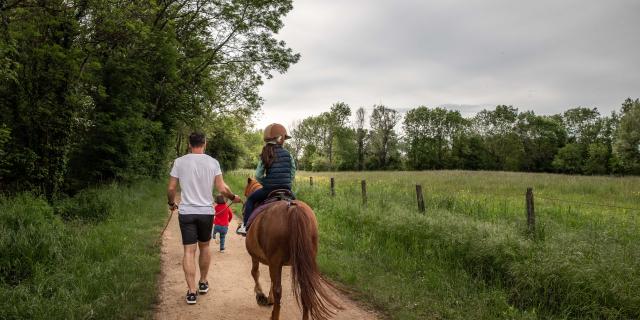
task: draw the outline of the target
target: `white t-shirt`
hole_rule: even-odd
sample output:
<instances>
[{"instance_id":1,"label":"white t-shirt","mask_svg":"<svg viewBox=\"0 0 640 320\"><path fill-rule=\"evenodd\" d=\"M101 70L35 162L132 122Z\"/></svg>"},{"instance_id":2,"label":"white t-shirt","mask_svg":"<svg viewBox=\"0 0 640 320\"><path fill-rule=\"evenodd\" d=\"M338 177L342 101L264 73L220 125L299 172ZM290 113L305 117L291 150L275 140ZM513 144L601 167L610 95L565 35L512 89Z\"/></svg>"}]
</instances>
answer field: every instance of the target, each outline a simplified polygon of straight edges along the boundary
<instances>
[{"instance_id":1,"label":"white t-shirt","mask_svg":"<svg viewBox=\"0 0 640 320\"><path fill-rule=\"evenodd\" d=\"M213 198L212 191L213 191L215 176L223 174L218 161L206 154L195 154L191 153L178 158L174 162L170 174L173 177L178 178L181 190L181 200L179 206L179 214L214 214L213 207Z\"/></svg>"}]
</instances>

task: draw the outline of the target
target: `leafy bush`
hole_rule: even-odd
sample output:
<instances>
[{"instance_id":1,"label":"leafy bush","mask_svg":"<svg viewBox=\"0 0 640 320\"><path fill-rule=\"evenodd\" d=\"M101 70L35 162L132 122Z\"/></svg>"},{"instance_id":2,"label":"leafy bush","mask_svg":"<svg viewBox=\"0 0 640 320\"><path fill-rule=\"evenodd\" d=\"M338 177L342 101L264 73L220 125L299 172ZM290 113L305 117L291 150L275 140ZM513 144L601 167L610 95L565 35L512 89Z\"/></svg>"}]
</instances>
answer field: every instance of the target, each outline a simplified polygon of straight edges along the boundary
<instances>
[{"instance_id":1,"label":"leafy bush","mask_svg":"<svg viewBox=\"0 0 640 320\"><path fill-rule=\"evenodd\" d=\"M110 215L112 208L111 204L101 193L94 189L87 189L89 190L84 190L75 195L74 197L62 200L55 208L56 213L66 220L71 220L75 219L87 222L97 222L105 220Z\"/></svg>"},{"instance_id":2,"label":"leafy bush","mask_svg":"<svg viewBox=\"0 0 640 320\"><path fill-rule=\"evenodd\" d=\"M328 158L325 157L320 155L315 155L312 161L312 170L315 171L323 171L330 170L331 168Z\"/></svg>"},{"instance_id":3,"label":"leafy bush","mask_svg":"<svg viewBox=\"0 0 640 320\"><path fill-rule=\"evenodd\" d=\"M60 219L53 214L53 210L43 199L27 194L23 194L12 199L0 198L0 222L0 271L0 282L12 286L30 278L36 270L49 265L54 265L61 259L64 246L64 240L65 228Z\"/></svg>"}]
</instances>

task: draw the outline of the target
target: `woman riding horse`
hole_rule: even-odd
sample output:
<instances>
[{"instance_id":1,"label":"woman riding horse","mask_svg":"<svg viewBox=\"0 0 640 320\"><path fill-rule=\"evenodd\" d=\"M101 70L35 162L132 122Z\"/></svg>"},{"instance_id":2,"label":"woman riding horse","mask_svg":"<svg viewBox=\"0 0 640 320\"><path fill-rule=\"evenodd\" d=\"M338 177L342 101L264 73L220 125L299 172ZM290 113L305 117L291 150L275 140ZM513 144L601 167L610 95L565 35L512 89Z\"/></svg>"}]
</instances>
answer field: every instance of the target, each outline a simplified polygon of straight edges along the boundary
<instances>
[{"instance_id":1,"label":"woman riding horse","mask_svg":"<svg viewBox=\"0 0 640 320\"><path fill-rule=\"evenodd\" d=\"M264 201L273 190L284 189L291 191L292 182L295 177L296 167L295 162L289 151L283 148L285 140L291 138L287 133L285 127L277 123L273 123L266 127L264 131L264 138L265 144L262 150L256 171L256 179L262 184L263 188L256 191L249 195L246 201L243 214L243 224L237 229L236 233L246 236L247 231L246 229L249 219L253 212L255 204Z\"/></svg>"}]
</instances>

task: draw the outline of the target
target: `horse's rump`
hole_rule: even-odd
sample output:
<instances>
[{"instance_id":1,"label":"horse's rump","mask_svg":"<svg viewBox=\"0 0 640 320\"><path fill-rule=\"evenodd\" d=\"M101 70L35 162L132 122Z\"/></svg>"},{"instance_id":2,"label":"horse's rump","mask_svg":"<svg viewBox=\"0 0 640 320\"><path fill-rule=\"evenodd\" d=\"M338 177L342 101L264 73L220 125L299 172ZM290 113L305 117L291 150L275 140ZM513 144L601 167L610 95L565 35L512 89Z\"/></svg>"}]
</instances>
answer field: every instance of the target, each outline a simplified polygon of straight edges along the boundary
<instances>
[{"instance_id":1,"label":"horse's rump","mask_svg":"<svg viewBox=\"0 0 640 320\"><path fill-rule=\"evenodd\" d=\"M256 208L251 218L253 224L247 234L246 243L247 249L254 259L269 265L270 270L279 270L285 265L291 265L292 285L293 292L297 302L302 307L304 315L309 315L313 319L322 320L327 319L335 313L332 309L341 309L340 305L331 297L326 286L327 284L321 276L316 261L318 242L318 224L313 210L304 202L297 200L278 200ZM276 290L277 300L274 309L275 314L279 314L279 306L280 288L279 271L278 272Z\"/></svg>"}]
</instances>

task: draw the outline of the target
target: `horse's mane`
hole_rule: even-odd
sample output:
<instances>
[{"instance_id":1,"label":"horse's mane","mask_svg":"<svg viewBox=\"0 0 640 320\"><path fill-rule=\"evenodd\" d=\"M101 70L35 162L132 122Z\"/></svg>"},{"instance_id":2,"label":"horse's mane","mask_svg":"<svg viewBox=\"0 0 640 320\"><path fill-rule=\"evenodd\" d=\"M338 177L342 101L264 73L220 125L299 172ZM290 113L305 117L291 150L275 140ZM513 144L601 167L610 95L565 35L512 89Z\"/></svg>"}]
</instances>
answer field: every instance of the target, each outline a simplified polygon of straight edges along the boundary
<instances>
[{"instance_id":1,"label":"horse's mane","mask_svg":"<svg viewBox=\"0 0 640 320\"><path fill-rule=\"evenodd\" d=\"M248 196L257 190L262 188L263 187L255 178L249 177L247 181L247 184L244 191L245 196L249 197Z\"/></svg>"}]
</instances>

